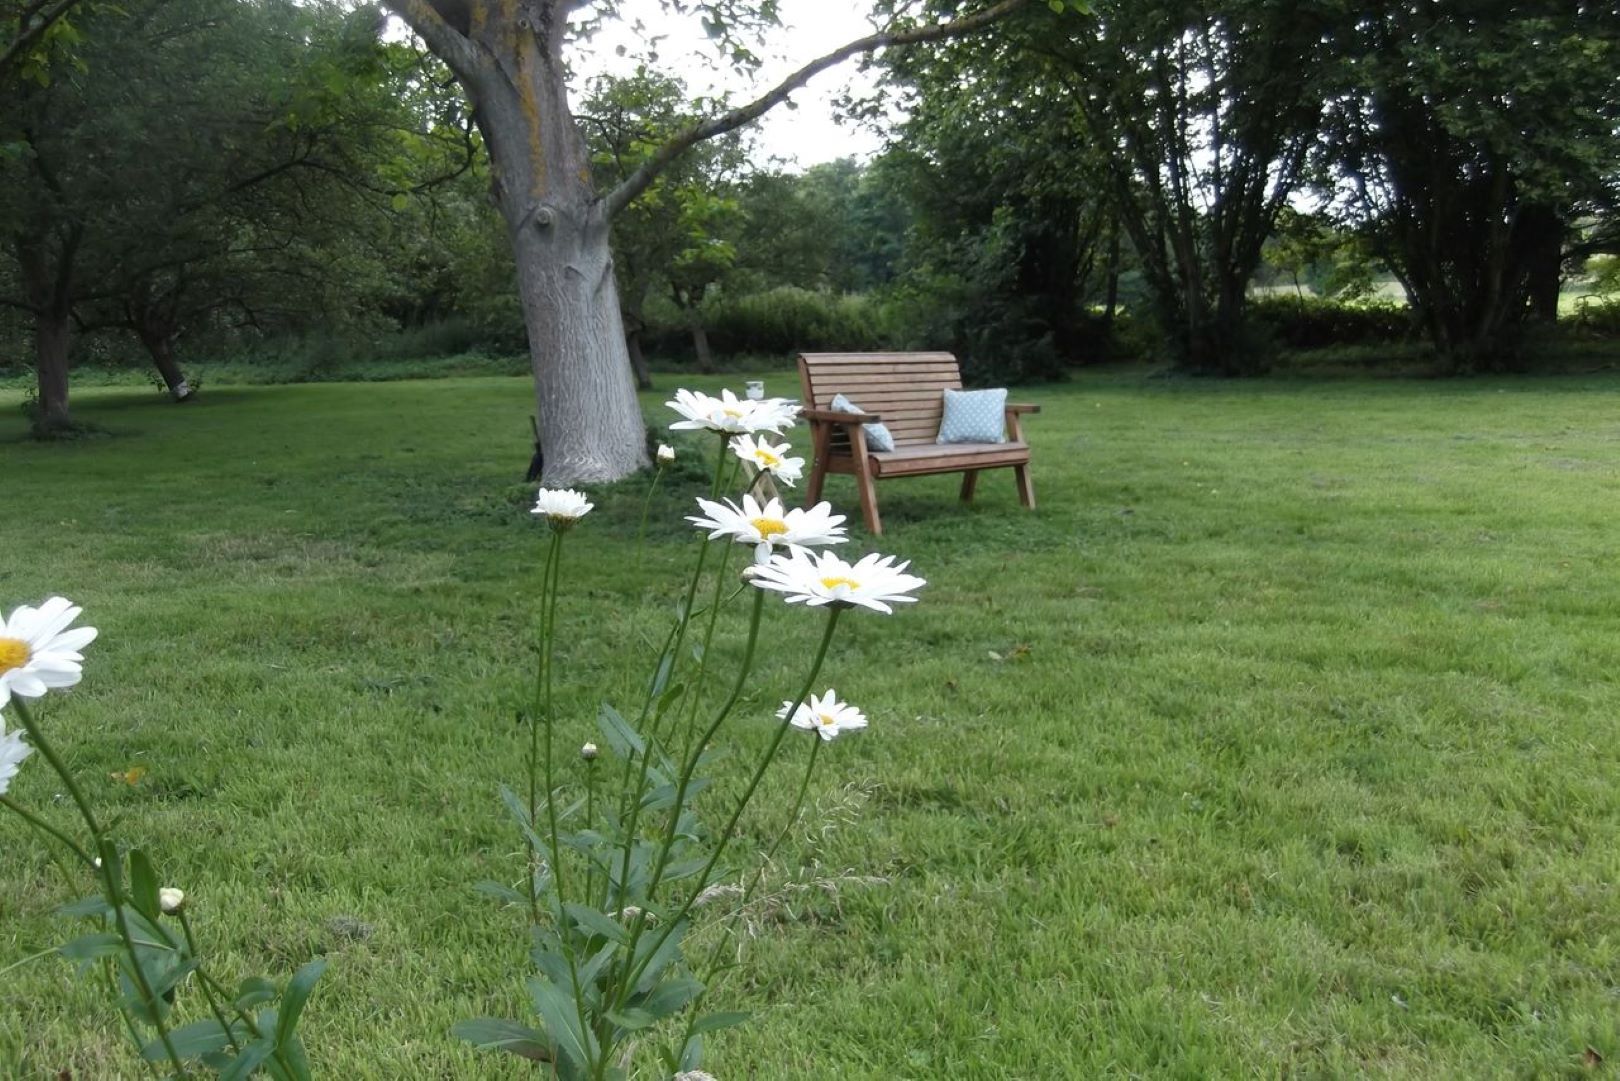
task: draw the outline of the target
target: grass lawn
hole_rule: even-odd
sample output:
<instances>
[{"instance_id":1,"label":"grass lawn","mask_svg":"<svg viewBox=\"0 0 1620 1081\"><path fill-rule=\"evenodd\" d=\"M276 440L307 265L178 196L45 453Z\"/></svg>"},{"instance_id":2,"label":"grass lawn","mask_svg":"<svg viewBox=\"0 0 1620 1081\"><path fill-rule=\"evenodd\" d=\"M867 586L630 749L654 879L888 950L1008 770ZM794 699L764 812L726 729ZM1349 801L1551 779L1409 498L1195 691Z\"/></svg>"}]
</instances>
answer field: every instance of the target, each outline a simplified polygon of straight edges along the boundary
<instances>
[{"instance_id":1,"label":"grass lawn","mask_svg":"<svg viewBox=\"0 0 1620 1081\"><path fill-rule=\"evenodd\" d=\"M1092 1076L1552 1076L1588 1073L1592 1053L1620 1062L1620 589L1620 379L1183 383L1104 374L1030 391L1038 512L1018 509L1010 473L986 475L971 511L956 505L954 477L894 482L881 490L890 550L930 580L921 602L891 618L846 618L825 680L868 710L872 727L822 754L813 831L792 853L815 888L784 894L715 1006L757 1005L754 1022L715 1038L707 1066L720 1078L1074 1078ZM15 392L0 396L0 608L64 592L101 628L80 690L48 700L43 717L128 841L153 848L165 879L186 888L210 953L283 974L317 953L332 958L303 1030L319 1075L340 1078L520 1077L515 1061L464 1050L447 1029L479 1013L525 1017L522 918L470 890L476 880L520 877L518 845L495 789L519 781L527 649L543 536L525 512L527 383L491 378L384 384L218 388L180 409L143 390L89 389L76 405L114 435L60 447L23 444ZM679 518L701 481L693 471L660 492L644 564L634 565L641 483L609 488L571 540L561 695L582 741L600 700L631 701L693 545ZM138 1073L98 987L55 959L6 967L66 937L52 907L77 894L9 815L0 829L0 1077L118 1078ZM767 609L772 652L729 737L757 747L806 660L820 621L778 604ZM42 762L27 763L12 795L48 808L54 795ZM766 804L791 800L800 742ZM829 495L853 513L847 477ZM147 766L133 787L109 775Z\"/></svg>"}]
</instances>

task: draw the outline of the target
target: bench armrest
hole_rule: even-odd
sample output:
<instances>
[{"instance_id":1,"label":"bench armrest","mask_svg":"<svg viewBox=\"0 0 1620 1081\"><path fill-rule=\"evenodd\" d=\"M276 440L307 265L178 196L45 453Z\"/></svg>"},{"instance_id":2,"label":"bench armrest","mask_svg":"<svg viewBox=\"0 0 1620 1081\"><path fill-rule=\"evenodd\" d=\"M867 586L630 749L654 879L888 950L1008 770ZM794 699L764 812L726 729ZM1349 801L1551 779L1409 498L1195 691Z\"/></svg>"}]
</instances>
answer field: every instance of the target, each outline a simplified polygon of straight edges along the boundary
<instances>
[{"instance_id":1,"label":"bench armrest","mask_svg":"<svg viewBox=\"0 0 1620 1081\"><path fill-rule=\"evenodd\" d=\"M1013 414L1038 414L1041 410L1040 405L1030 404L1008 403L1005 406L1005 412Z\"/></svg>"},{"instance_id":2,"label":"bench armrest","mask_svg":"<svg viewBox=\"0 0 1620 1081\"><path fill-rule=\"evenodd\" d=\"M881 420L881 415L861 413L851 413L842 411L813 409L801 409L800 415L806 420L813 422L828 422L840 424L860 424L877 422Z\"/></svg>"}]
</instances>

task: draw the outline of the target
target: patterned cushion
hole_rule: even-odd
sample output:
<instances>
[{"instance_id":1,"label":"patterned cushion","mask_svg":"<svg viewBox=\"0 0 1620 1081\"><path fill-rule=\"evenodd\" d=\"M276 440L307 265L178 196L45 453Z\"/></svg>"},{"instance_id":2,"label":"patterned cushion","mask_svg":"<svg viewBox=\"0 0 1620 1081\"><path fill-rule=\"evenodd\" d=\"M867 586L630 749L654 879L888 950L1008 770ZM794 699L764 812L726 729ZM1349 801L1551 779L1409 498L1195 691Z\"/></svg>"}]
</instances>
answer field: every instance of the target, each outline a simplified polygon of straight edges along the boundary
<instances>
[{"instance_id":1,"label":"patterned cushion","mask_svg":"<svg viewBox=\"0 0 1620 1081\"><path fill-rule=\"evenodd\" d=\"M883 423L872 422L862 425L870 451L886 452L895 450L895 444L891 433ZM830 404L830 409L837 411L858 414L866 412L842 394L836 394Z\"/></svg>"},{"instance_id":2,"label":"patterned cushion","mask_svg":"<svg viewBox=\"0 0 1620 1081\"><path fill-rule=\"evenodd\" d=\"M1005 443L1005 408L1008 391L1004 388L971 391L944 390L943 411L937 444L969 443Z\"/></svg>"}]
</instances>

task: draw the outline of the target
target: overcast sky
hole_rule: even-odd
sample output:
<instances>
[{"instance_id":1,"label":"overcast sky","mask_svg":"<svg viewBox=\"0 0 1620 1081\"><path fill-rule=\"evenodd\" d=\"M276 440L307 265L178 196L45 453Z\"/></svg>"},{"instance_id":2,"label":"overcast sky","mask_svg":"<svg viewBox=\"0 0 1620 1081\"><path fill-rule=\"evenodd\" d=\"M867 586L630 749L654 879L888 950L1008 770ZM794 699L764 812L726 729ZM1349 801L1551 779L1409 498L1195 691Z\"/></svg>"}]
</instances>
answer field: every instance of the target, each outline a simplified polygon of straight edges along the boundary
<instances>
[{"instance_id":1,"label":"overcast sky","mask_svg":"<svg viewBox=\"0 0 1620 1081\"><path fill-rule=\"evenodd\" d=\"M622 44L632 55L643 48L628 28L638 17L651 32L668 35L658 48L660 69L681 79L695 96L729 92L738 104L758 95L804 63L871 32L869 0L780 0L782 27L769 35L761 55L766 62L756 77L743 76L716 61L714 47L702 32L697 16L665 16L657 0L625 0L619 6L623 16L619 25L606 28L587 44L587 53L576 53L576 69L585 76L601 72L624 73L634 69L634 59L617 57L616 48ZM802 167L851 155L866 158L881 148L882 137L865 127L837 122L830 102L853 83L858 91L871 88L853 60L821 74L792 97L797 109L780 106L755 123L756 145L762 153Z\"/></svg>"}]
</instances>

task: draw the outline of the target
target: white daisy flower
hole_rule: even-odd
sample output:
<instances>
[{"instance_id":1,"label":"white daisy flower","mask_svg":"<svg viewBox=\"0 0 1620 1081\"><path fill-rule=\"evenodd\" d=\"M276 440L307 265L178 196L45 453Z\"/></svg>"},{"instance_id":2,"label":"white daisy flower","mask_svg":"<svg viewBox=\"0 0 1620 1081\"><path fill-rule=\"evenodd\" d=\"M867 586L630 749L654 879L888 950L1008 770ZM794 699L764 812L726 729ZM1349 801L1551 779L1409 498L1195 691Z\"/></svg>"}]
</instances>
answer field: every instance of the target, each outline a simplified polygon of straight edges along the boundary
<instances>
[{"instance_id":1,"label":"white daisy flower","mask_svg":"<svg viewBox=\"0 0 1620 1081\"><path fill-rule=\"evenodd\" d=\"M867 726L867 718L858 708L838 700L834 689L829 688L824 696L811 695L807 701L798 705L796 710L793 701L785 701L776 715L796 727L817 732L822 739L829 741L847 731L863 729Z\"/></svg>"},{"instance_id":2,"label":"white daisy flower","mask_svg":"<svg viewBox=\"0 0 1620 1081\"><path fill-rule=\"evenodd\" d=\"M537 495L537 501L530 513L548 519L553 528L560 531L568 528L591 511L594 505L580 492L570 489L559 490L540 488Z\"/></svg>"},{"instance_id":3,"label":"white daisy flower","mask_svg":"<svg viewBox=\"0 0 1620 1081\"><path fill-rule=\"evenodd\" d=\"M161 910L164 914L171 915L179 913L185 905L186 898L184 893L181 889L172 887L162 887L159 892L159 902Z\"/></svg>"},{"instance_id":4,"label":"white daisy flower","mask_svg":"<svg viewBox=\"0 0 1620 1081\"><path fill-rule=\"evenodd\" d=\"M679 388L673 399L665 404L686 418L671 425L672 430L709 430L737 434L770 431L780 435L782 429L794 423L798 407L781 398L758 401L739 399L729 390L723 390L720 398Z\"/></svg>"},{"instance_id":5,"label":"white daisy flower","mask_svg":"<svg viewBox=\"0 0 1620 1081\"><path fill-rule=\"evenodd\" d=\"M905 573L910 562L895 563L895 557L870 554L852 565L830 552L809 553L796 547L787 555L775 554L751 579L756 586L784 593L788 603L804 603L809 606L837 605L846 607L858 605L883 613L892 613L891 604L915 602L916 598L908 594L926 584L924 579Z\"/></svg>"},{"instance_id":6,"label":"white daisy flower","mask_svg":"<svg viewBox=\"0 0 1620 1081\"><path fill-rule=\"evenodd\" d=\"M738 458L754 466L761 472L769 472L778 480L790 486L802 476L805 459L786 456L791 447L787 442L773 445L752 435L742 435L731 440L730 447Z\"/></svg>"},{"instance_id":7,"label":"white daisy flower","mask_svg":"<svg viewBox=\"0 0 1620 1081\"><path fill-rule=\"evenodd\" d=\"M751 495L744 494L740 507L728 500L723 503L700 498L696 501L709 517L691 516L686 519L699 528L710 530L710 540L728 535L740 543L754 544L756 564L769 558L774 547L784 547L797 551L809 546L842 543L847 539L843 516L831 513L830 504L824 501L809 509L784 510L781 500L773 498L762 505Z\"/></svg>"},{"instance_id":8,"label":"white daisy flower","mask_svg":"<svg viewBox=\"0 0 1620 1081\"><path fill-rule=\"evenodd\" d=\"M62 597L53 596L37 608L27 605L19 606L0 626L0 708L8 703L12 694L29 698L41 697L49 689L75 686L81 679L82 649L96 638L97 630L91 627L67 629L83 610Z\"/></svg>"},{"instance_id":9,"label":"white daisy flower","mask_svg":"<svg viewBox=\"0 0 1620 1081\"><path fill-rule=\"evenodd\" d=\"M661 465L667 465L673 463L676 457L676 453L673 447L666 444L660 444L657 449L656 456L657 462Z\"/></svg>"},{"instance_id":10,"label":"white daisy flower","mask_svg":"<svg viewBox=\"0 0 1620 1081\"><path fill-rule=\"evenodd\" d=\"M13 731L7 734L3 717L0 717L0 796L8 791L11 780L17 775L22 762L32 754L33 750L24 740L22 731Z\"/></svg>"}]
</instances>

